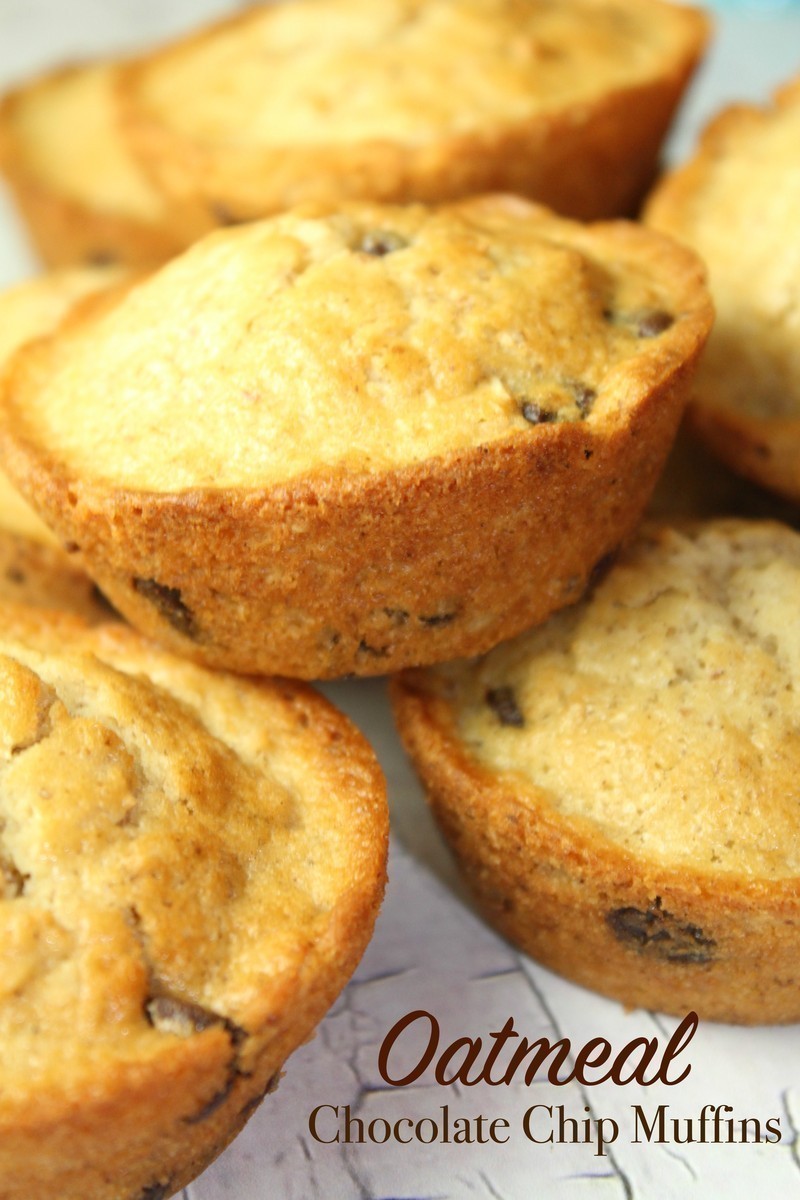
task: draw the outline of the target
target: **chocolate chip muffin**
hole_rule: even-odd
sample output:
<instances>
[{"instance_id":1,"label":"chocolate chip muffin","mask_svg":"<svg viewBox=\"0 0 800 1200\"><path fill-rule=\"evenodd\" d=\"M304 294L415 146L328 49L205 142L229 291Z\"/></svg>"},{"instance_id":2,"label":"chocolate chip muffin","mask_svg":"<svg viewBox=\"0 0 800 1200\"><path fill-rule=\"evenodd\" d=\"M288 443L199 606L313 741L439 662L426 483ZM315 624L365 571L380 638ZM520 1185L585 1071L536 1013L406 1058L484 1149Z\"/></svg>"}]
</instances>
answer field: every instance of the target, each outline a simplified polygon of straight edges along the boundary
<instances>
[{"instance_id":1,"label":"chocolate chip muffin","mask_svg":"<svg viewBox=\"0 0 800 1200\"><path fill-rule=\"evenodd\" d=\"M323 699L297 683L256 682L209 672L159 651L119 623L90 628L74 616L42 614L3 603L0 643L0 1036L0 1192L5 1200L124 1200L170 1196L188 1183L230 1140L274 1084L288 1055L308 1037L348 978L368 941L384 886L387 826L383 781L373 755L355 729Z\"/></svg>"},{"instance_id":2,"label":"chocolate chip muffin","mask_svg":"<svg viewBox=\"0 0 800 1200\"><path fill-rule=\"evenodd\" d=\"M2 443L10 473L119 609L140 629L210 666L306 678L377 673L481 651L577 599L593 572L633 530L662 464L679 419L692 366L712 321L701 269L695 258L664 238L623 223L585 228L515 198L495 197L440 208L355 205L333 211L316 206L208 237L98 313L86 314L17 357L5 389Z\"/></svg>"},{"instance_id":3,"label":"chocolate chip muffin","mask_svg":"<svg viewBox=\"0 0 800 1200\"><path fill-rule=\"evenodd\" d=\"M570 216L588 219L632 213L651 180L661 139L707 39L707 21L698 11L648 0L346 0L305 0L260 5L126 66L120 75L121 112L130 144L180 216L180 230L201 233L217 225L269 215L308 200L336 203L350 199L439 202L491 190L508 190L532 197Z\"/></svg>"},{"instance_id":4,"label":"chocolate chip muffin","mask_svg":"<svg viewBox=\"0 0 800 1200\"><path fill-rule=\"evenodd\" d=\"M584 602L478 661L401 675L393 687L395 711L404 742L429 792L432 808L487 918L522 949L569 978L632 1005L732 1022L788 1022L800 1019L796 970L800 946L800 858L796 790L800 769L800 723L795 684L800 658L795 609L800 577L800 536L780 524L729 520L647 532Z\"/></svg>"},{"instance_id":5,"label":"chocolate chip muffin","mask_svg":"<svg viewBox=\"0 0 800 1200\"><path fill-rule=\"evenodd\" d=\"M0 596L36 606L64 608L78 612L93 620L108 619L110 610L87 575L72 562L52 532L23 499L0 469ZM77 302L86 296L118 284L123 277L121 271L111 268L63 269L26 282L0 293L0 371L16 350L27 341L50 331Z\"/></svg>"},{"instance_id":6,"label":"chocolate chip muffin","mask_svg":"<svg viewBox=\"0 0 800 1200\"><path fill-rule=\"evenodd\" d=\"M115 94L116 66L102 63L56 70L7 94L0 106L0 167L9 183L34 244L44 263L51 267L120 262L140 266L162 261L186 244L186 239L167 227L167 204L128 151L118 127Z\"/></svg>"},{"instance_id":7,"label":"chocolate chip muffin","mask_svg":"<svg viewBox=\"0 0 800 1200\"><path fill-rule=\"evenodd\" d=\"M647 222L694 247L707 263L717 312L716 325L696 381L691 412L692 426L714 452L735 471L795 502L800 501L800 300L797 281L800 276L800 173L797 150L800 139L800 78L782 88L769 108L733 105L706 129L693 160L666 178L647 205Z\"/></svg>"}]
</instances>

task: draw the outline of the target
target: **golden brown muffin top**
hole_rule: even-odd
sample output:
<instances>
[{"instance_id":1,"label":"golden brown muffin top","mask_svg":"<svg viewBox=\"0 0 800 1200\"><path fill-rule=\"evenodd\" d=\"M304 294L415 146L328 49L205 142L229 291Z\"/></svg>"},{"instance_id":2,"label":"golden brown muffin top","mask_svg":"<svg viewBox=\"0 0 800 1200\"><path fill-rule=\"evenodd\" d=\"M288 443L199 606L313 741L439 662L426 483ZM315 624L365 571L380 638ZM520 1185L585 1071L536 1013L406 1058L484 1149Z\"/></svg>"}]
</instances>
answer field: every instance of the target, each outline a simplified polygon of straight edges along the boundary
<instances>
[{"instance_id":1,"label":"golden brown muffin top","mask_svg":"<svg viewBox=\"0 0 800 1200\"><path fill-rule=\"evenodd\" d=\"M695 248L707 263L718 318L694 387L701 404L731 409L765 419L800 416L800 224L797 217L800 206L800 78L779 91L771 108L738 105L726 110L707 128L692 161L667 177L649 201L646 222Z\"/></svg>"},{"instance_id":2,"label":"golden brown muffin top","mask_svg":"<svg viewBox=\"0 0 800 1200\"><path fill-rule=\"evenodd\" d=\"M126 147L118 125L115 103L115 65L101 63L57 71L8 95L0 112L0 140L3 154L32 179L96 210L111 212L147 222L158 222L164 218L164 202Z\"/></svg>"},{"instance_id":3,"label":"golden brown muffin top","mask_svg":"<svg viewBox=\"0 0 800 1200\"><path fill-rule=\"evenodd\" d=\"M609 91L670 72L698 42L703 25L697 13L647 0L382 0L305 0L301 3L265 5L151 57L134 69L130 99L137 110L198 146L339 145L390 140L420 147L435 139L521 122L533 115L593 100Z\"/></svg>"},{"instance_id":4,"label":"golden brown muffin top","mask_svg":"<svg viewBox=\"0 0 800 1200\"><path fill-rule=\"evenodd\" d=\"M60 270L25 281L0 293L0 371L16 350L25 343L52 330L80 298L119 282L124 276L118 268L96 267ZM58 545L57 540L10 483L0 469L0 528L54 547Z\"/></svg>"},{"instance_id":5,"label":"golden brown muffin top","mask_svg":"<svg viewBox=\"0 0 800 1200\"><path fill-rule=\"evenodd\" d=\"M710 310L697 261L673 244L625 222L585 227L511 197L493 197L439 208L350 205L337 212L311 207L209 237L132 289L112 309L76 322L19 359L8 388L6 420L17 436L60 464L77 479L163 493L196 487L267 486L310 475L379 472L488 442L547 436L547 427L566 420L622 426L635 402L692 353L708 329Z\"/></svg>"},{"instance_id":6,"label":"golden brown muffin top","mask_svg":"<svg viewBox=\"0 0 800 1200\"><path fill-rule=\"evenodd\" d=\"M730 520L674 530L649 530L613 569L588 600L475 662L447 665L412 677L441 696L469 756L516 787L521 802L531 788L551 808L589 835L594 831L643 860L704 873L777 880L800 874L800 841L797 818L797 782L800 777L800 704L796 682L800 668L800 635L794 614L800 581L800 537L782 525Z\"/></svg>"},{"instance_id":7,"label":"golden brown muffin top","mask_svg":"<svg viewBox=\"0 0 800 1200\"><path fill-rule=\"evenodd\" d=\"M0 649L0 1020L4 1079L0 1107L50 1082L61 1095L133 1063L151 1061L177 1040L215 1027L240 1045L290 1001L322 939L333 970L351 906L376 889L385 858L386 820L381 774L365 743L343 717L302 685L251 681L209 672L160 652L121 625L89 629L76 619L51 615L47 619L4 605Z\"/></svg>"}]
</instances>

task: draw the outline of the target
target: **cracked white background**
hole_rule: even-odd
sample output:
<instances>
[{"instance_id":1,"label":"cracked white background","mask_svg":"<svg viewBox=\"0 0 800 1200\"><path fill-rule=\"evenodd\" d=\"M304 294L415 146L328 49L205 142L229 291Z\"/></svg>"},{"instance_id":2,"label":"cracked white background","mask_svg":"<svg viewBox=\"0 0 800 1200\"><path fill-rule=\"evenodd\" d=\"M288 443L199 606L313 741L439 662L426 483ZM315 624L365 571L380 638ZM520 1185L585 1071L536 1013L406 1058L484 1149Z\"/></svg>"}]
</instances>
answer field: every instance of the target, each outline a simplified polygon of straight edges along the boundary
<instances>
[{"instance_id":1,"label":"cracked white background","mask_svg":"<svg viewBox=\"0 0 800 1200\"><path fill-rule=\"evenodd\" d=\"M407 1088L388 1088L377 1072L377 1056L382 1037L399 1017L415 1008L433 1011L442 1026L442 1047L454 1036L485 1036L511 1018L524 1036L569 1037L576 1047L599 1035L618 1047L637 1036L667 1038L678 1021L622 1008L562 981L513 951L472 914L393 733L380 680L328 686L325 691L356 720L375 746L388 777L394 834L390 886L375 936L355 977L312 1041L293 1056L277 1093L269 1097L234 1144L184 1193L183 1200L544 1200L694 1200L800 1196L800 1026L751 1030L701 1024L687 1054L692 1074L677 1087L512 1085L441 1088L429 1075ZM142 47L235 6L224 0L0 0L0 84L4 87L56 63ZM700 124L725 101L765 97L775 84L800 70L800 13L718 17L717 39L670 144L672 157L684 157ZM323 1103L347 1105L362 1118L433 1117L448 1103L451 1115L505 1117L512 1127L507 1145L321 1145L308 1135L310 1109ZM775 1144L632 1145L632 1104L651 1112L660 1103L670 1104L669 1116L696 1118L704 1104L731 1104L736 1117L780 1118L782 1140ZM622 1131L605 1158L596 1156L592 1145L537 1145L524 1139L522 1113L535 1103L565 1106L568 1115L614 1117ZM0 193L0 284L11 283L36 269L21 228L4 194Z\"/></svg>"}]
</instances>

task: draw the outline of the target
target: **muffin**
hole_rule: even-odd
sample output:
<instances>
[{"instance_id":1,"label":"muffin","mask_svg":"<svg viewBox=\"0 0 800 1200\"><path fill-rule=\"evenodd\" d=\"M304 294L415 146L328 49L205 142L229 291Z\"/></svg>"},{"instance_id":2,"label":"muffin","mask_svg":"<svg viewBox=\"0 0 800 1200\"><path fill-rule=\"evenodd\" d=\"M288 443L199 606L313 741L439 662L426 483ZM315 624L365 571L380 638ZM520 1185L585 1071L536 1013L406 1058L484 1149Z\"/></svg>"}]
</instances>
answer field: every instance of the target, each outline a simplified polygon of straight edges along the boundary
<instances>
[{"instance_id":1,"label":"muffin","mask_svg":"<svg viewBox=\"0 0 800 1200\"><path fill-rule=\"evenodd\" d=\"M38 606L63 608L78 612L91 620L108 619L111 611L88 576L71 561L52 532L22 498L0 468L0 597ZM124 275L114 268L66 269L27 281L0 293L0 368L22 344L53 329L71 307L84 297L119 283Z\"/></svg>"},{"instance_id":2,"label":"muffin","mask_svg":"<svg viewBox=\"0 0 800 1200\"><path fill-rule=\"evenodd\" d=\"M354 205L333 211L310 206L268 221L212 234L98 313L85 314L17 356L6 378L1 439L8 471L120 611L134 624L180 652L215 667L305 678L375 674L482 651L577 598L591 575L633 530L663 463L682 410L689 375L712 319L698 261L664 238L624 223L585 228L515 198L494 197L439 208Z\"/></svg>"},{"instance_id":3,"label":"muffin","mask_svg":"<svg viewBox=\"0 0 800 1200\"><path fill-rule=\"evenodd\" d=\"M392 688L400 733L429 793L434 813L489 921L513 942L552 969L625 1004L731 1022L788 1022L800 1019L796 971L800 945L800 859L796 791L800 768L800 716L795 685L800 659L795 607L800 581L800 536L778 523L724 521L648 531L584 602L484 658L401 675Z\"/></svg>"},{"instance_id":4,"label":"muffin","mask_svg":"<svg viewBox=\"0 0 800 1200\"><path fill-rule=\"evenodd\" d=\"M571 216L586 219L632 214L652 179L661 140L707 39L707 21L698 11L648 0L383 0L304 0L257 6L127 65L120 73L121 112L130 145L179 215L180 229L198 234L218 225L265 216L310 200L332 204L351 199L439 202L486 191L506 190L526 195Z\"/></svg>"},{"instance_id":5,"label":"muffin","mask_svg":"<svg viewBox=\"0 0 800 1200\"><path fill-rule=\"evenodd\" d=\"M0 166L9 183L34 244L45 265L53 267L120 262L136 266L162 262L187 242L167 226L167 205L127 149L118 126L115 98L115 65L95 64L56 70L7 94L0 107Z\"/></svg>"},{"instance_id":6,"label":"muffin","mask_svg":"<svg viewBox=\"0 0 800 1200\"><path fill-rule=\"evenodd\" d=\"M795 502L800 500L800 305L797 282L800 277L800 171L797 148L800 143L800 82L799 78L781 89L768 109L737 105L723 112L705 132L693 160L666 178L649 202L645 216L649 224L694 247L707 263L718 319L695 384L691 414L693 428L719 457L735 471Z\"/></svg>"},{"instance_id":7,"label":"muffin","mask_svg":"<svg viewBox=\"0 0 800 1200\"><path fill-rule=\"evenodd\" d=\"M0 1074L0 1192L5 1200L109 1200L166 1197L183 1188L229 1141L275 1083L287 1057L312 1031L350 975L369 938L384 885L387 819L382 776L363 738L327 702L300 684L250 681L209 672L159 651L119 623L90 628L74 616L38 613L4 604L0 647L2 771L0 814L0 1024L4 1054Z\"/></svg>"}]
</instances>

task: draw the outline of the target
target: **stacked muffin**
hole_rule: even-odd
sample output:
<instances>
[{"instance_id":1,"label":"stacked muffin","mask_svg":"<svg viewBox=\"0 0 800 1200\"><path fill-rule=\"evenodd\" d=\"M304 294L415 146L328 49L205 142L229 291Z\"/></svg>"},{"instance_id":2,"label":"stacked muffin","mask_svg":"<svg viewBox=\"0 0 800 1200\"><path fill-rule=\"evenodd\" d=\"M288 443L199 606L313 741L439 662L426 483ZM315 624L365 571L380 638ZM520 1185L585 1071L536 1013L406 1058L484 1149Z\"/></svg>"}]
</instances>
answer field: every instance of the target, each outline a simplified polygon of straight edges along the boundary
<instances>
[{"instance_id":1,"label":"stacked muffin","mask_svg":"<svg viewBox=\"0 0 800 1200\"><path fill-rule=\"evenodd\" d=\"M54 532L73 574L85 570L131 624L7 605L5 772L1 838L6 918L28 965L0 1010L14 1054L2 1121L38 1149L4 1196L169 1196L233 1135L344 983L370 935L384 880L386 822L380 773L357 732L302 684L269 681L408 671L394 686L401 730L490 920L557 969L624 1000L739 1020L798 1018L785 977L794 952L796 852L764 841L791 813L778 801L793 750L770 783L749 726L722 726L723 691L763 680L763 706L787 747L794 727L780 605L797 569L797 549L787 531L734 525L650 536L611 565L633 536L673 440L713 315L700 260L665 235L624 221L575 222L632 212L654 172L659 141L706 37L700 15L649 0L442 0L304 1L255 9L141 60L61 72L12 93L2 110L4 164L48 262L114 258L150 266L148 274L53 278L36 286L41 300L3 371L0 446L8 475ZM703 721L719 743L711 778L677 770ZM58 128L91 112L84 167L73 176ZM56 1079L49 1036L31 1035L32 1015L69 1049ZM96 1097L97 1122L74 1118L76 1096ZM669 720L655 721L655 698L675 687ZM40 782L46 773L62 800L56 817ZM152 265L199 235L202 239L161 267ZM49 1100L30 1115L34 1090ZM675 630L692 610L685 641Z\"/></svg>"}]
</instances>

